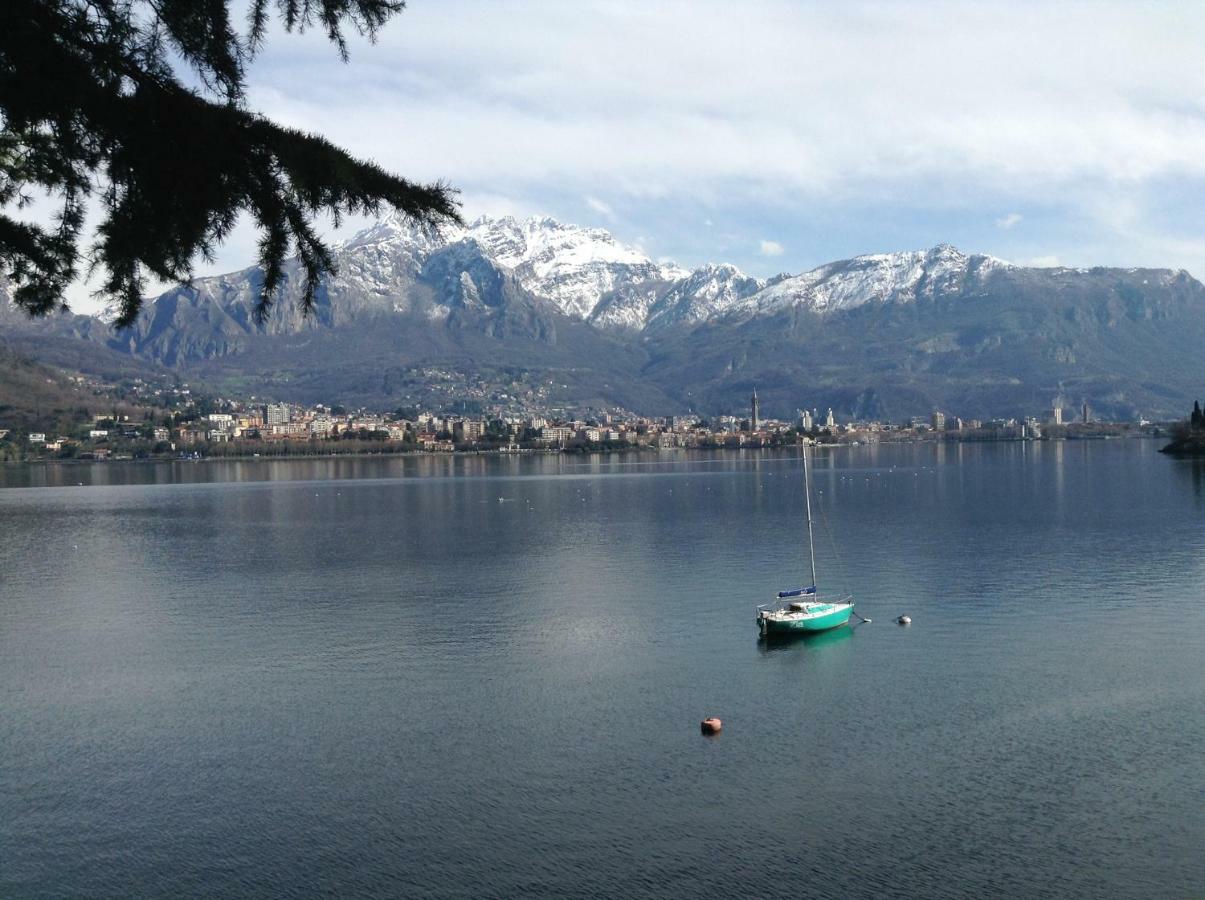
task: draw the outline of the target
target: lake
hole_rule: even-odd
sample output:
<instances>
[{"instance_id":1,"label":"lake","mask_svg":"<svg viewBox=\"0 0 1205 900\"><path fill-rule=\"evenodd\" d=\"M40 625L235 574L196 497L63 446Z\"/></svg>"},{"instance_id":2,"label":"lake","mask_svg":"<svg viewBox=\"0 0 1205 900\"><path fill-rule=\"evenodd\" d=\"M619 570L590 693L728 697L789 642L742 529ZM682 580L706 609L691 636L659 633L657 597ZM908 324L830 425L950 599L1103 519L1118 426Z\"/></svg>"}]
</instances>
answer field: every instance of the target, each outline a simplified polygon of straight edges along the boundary
<instances>
[{"instance_id":1,"label":"lake","mask_svg":"<svg viewBox=\"0 0 1205 900\"><path fill-rule=\"evenodd\" d=\"M753 606L802 581L807 567L800 459L789 452L499 457L476 456L4 467L0 478L0 896L761 897L1201 897L1205 879L1205 464L1163 458L1152 441L884 445L817 451L813 474L820 586L853 591L867 624L788 643L759 643ZM698 724L708 714L724 718L722 735L702 737Z\"/></svg>"}]
</instances>

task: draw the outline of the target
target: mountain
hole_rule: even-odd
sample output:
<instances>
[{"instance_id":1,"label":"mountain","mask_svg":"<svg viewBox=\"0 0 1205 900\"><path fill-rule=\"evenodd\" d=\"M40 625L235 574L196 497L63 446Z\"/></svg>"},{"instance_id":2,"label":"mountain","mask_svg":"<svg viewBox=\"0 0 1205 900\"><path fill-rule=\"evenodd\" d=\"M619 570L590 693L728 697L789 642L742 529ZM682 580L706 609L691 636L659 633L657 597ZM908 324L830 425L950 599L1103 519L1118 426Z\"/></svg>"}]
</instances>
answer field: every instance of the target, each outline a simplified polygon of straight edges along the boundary
<instances>
[{"instance_id":1,"label":"mountain","mask_svg":"<svg viewBox=\"0 0 1205 900\"><path fill-rule=\"evenodd\" d=\"M968 417L1040 415L1058 401L1075 408L1083 398L1106 418L1177 417L1176 397L1189 397L1205 379L1205 287L1183 271L1140 269L1040 269L1011 266L987 258L959 254L941 246L923 254L897 254L868 270L865 259L833 264L847 274L835 282L811 272L797 280L802 290L788 294L770 288L694 328L671 331L660 340L645 374L656 382L687 386L702 409L731 402L756 385L764 410L782 415L796 407L832 407L842 417L899 419L937 409ZM865 283L863 292L849 291L850 279ZM940 264L905 265L917 256Z\"/></svg>"},{"instance_id":2,"label":"mountain","mask_svg":"<svg viewBox=\"0 0 1205 900\"><path fill-rule=\"evenodd\" d=\"M783 309L801 308L820 313L848 311L864 304L901 304L974 290L991 272L1010 265L988 256L969 256L949 245L940 245L930 250L869 255L831 263L797 276L785 276L738 302L731 303L727 311L752 316L772 314Z\"/></svg>"},{"instance_id":3,"label":"mountain","mask_svg":"<svg viewBox=\"0 0 1205 900\"><path fill-rule=\"evenodd\" d=\"M728 310L737 308L740 302L760 292L766 284L760 280L746 275L730 264L708 264L680 279L661 294L649 310L644 327L652 329L695 324L723 314Z\"/></svg>"},{"instance_id":4,"label":"mountain","mask_svg":"<svg viewBox=\"0 0 1205 900\"><path fill-rule=\"evenodd\" d=\"M175 373L154 361L131 355L118 347L109 346L115 335L109 324L97 317L60 312L35 320L11 304L5 279L0 274L0 348L8 353L3 365L16 365L16 360L36 361L40 364L70 373L83 373L111 383L133 378L177 380Z\"/></svg>"},{"instance_id":5,"label":"mountain","mask_svg":"<svg viewBox=\"0 0 1205 900\"><path fill-rule=\"evenodd\" d=\"M1085 398L1102 416L1175 416L1205 380L1205 288L1183 270L1028 268L943 245L926 250L866 255L763 281L728 265L708 264L691 271L653 259L605 232L538 218L505 217L432 232L397 218L384 219L335 249L338 273L325 280L308 317L297 306L302 280L296 263L287 267L281 295L262 324L252 311L263 275L254 268L177 287L154 300L133 327L116 335L93 318L59 316L49 323L13 325L9 333L53 347L88 345L99 352L165 366L229 390L305 401L328 400L376 405L439 399L439 380L476 391L484 402L518 397L563 406L618 405L644 411L739 412L756 385L767 415L791 416L797 407L833 407L840 417L898 418L939 409L966 416L1039 414L1060 397L1073 407Z\"/></svg>"}]
</instances>

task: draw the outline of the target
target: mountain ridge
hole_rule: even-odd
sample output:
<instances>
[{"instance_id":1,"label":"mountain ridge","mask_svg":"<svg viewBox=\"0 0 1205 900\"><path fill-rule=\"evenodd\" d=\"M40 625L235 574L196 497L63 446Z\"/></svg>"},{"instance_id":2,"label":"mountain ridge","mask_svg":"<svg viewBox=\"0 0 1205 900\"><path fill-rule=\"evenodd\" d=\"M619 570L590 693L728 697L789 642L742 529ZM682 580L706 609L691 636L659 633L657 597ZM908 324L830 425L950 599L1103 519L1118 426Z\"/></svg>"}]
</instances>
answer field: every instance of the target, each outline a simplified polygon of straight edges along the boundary
<instances>
[{"instance_id":1,"label":"mountain ridge","mask_svg":"<svg viewBox=\"0 0 1205 900\"><path fill-rule=\"evenodd\" d=\"M605 230L565 225L547 217L487 219L435 232L394 217L375 223L334 248L339 272L323 280L310 316L300 312L301 272L290 261L278 299L262 324L251 315L263 275L255 268L197 280L156 297L132 328L117 334L84 317L63 317L16 332L47 331L234 386L250 385L303 399L319 396L325 380L365 402L390 402L424 367L453 361L465 372L521 370L526 381L561 384L566 400L663 409L739 410L756 383L768 414L788 415L796 406L832 406L843 415L912 416L938 407L978 415L1034 413L1062 392L1089 398L1096 408L1120 417L1177 410L1205 378L1205 287L1181 269L1028 268L942 244L925 250L869 254L763 280L720 262L687 270L618 241Z\"/></svg>"}]
</instances>

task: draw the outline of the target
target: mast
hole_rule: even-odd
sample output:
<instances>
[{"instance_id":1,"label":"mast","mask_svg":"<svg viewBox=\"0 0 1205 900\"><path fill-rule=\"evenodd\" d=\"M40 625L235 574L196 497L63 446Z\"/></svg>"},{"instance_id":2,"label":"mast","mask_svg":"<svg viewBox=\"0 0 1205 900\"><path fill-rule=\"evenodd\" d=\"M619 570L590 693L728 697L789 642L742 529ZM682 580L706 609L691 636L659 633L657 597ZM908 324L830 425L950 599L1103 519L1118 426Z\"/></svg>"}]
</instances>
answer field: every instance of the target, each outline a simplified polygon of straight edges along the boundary
<instances>
[{"instance_id":1,"label":"mast","mask_svg":"<svg viewBox=\"0 0 1205 900\"><path fill-rule=\"evenodd\" d=\"M813 535L813 527L810 503L810 491L808 467L808 453L806 445L801 445L803 460L803 466L805 490L805 504L807 521L808 539L812 580L812 586L815 590L817 585Z\"/></svg>"}]
</instances>

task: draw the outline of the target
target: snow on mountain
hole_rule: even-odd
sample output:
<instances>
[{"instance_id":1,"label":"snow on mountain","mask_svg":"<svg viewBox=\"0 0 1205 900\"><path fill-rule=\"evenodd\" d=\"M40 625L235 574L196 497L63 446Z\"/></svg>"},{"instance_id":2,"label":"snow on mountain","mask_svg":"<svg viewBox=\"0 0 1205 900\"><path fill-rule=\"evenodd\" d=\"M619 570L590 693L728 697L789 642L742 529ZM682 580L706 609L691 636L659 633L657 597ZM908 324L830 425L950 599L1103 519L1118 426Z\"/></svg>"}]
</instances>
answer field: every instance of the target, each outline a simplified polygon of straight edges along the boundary
<instances>
[{"instance_id":1,"label":"snow on mountain","mask_svg":"<svg viewBox=\"0 0 1205 900\"><path fill-rule=\"evenodd\" d=\"M820 314L851 309L867 303L904 303L954 290L969 279L984 277L990 271L1012 265L993 257L967 254L944 243L929 250L867 255L827 264L802 274L775 279L761 291L729 305L726 312L734 314L761 315L800 305Z\"/></svg>"},{"instance_id":2,"label":"snow on mountain","mask_svg":"<svg viewBox=\"0 0 1205 900\"><path fill-rule=\"evenodd\" d=\"M341 247L341 256L351 257L356 276L372 281L374 271L390 282L400 271L420 272L425 259L442 247L462 241L475 241L485 256L510 271L524 288L551 302L565 314L587 320L605 300L610 313L601 324L643 327L643 311L656 298L644 296L688 274L676 265L656 263L638 249L618 242L607 230L567 225L543 216L524 219L481 217L465 226L449 227L436 232L419 228L402 217L392 216L362 231Z\"/></svg>"},{"instance_id":3,"label":"snow on mountain","mask_svg":"<svg viewBox=\"0 0 1205 900\"><path fill-rule=\"evenodd\" d=\"M636 286L683 277L684 270L654 262L638 249L621 244L606 230L566 225L549 218L516 219L512 217L492 219L482 217L463 229L463 235L477 241L491 258L501 265L512 269L518 281L528 290L551 301L566 314L583 319L588 319L606 296L616 291L623 292Z\"/></svg>"},{"instance_id":4,"label":"snow on mountain","mask_svg":"<svg viewBox=\"0 0 1205 900\"><path fill-rule=\"evenodd\" d=\"M621 243L605 230L564 224L550 218L481 217L466 225L429 230L395 214L372 225L335 249L339 272L327 280L314 317L304 321L290 299L301 288L290 264L281 302L274 305L266 328L270 333L291 332L315 326L333 325L382 310L419 313L433 319L445 318L453 307L500 304L502 276L564 313L601 329L631 331L689 326L726 316L749 318L799 306L821 314L850 309L869 303L901 303L954 291L969 281L1011 264L986 256L968 255L946 244L928 250L869 255L831 263L799 275L781 275L767 282L748 276L730 264L707 264L693 271L652 260L638 248ZM196 281L184 291L198 302L213 302L241 325L259 290L258 269Z\"/></svg>"},{"instance_id":5,"label":"snow on mountain","mask_svg":"<svg viewBox=\"0 0 1205 900\"><path fill-rule=\"evenodd\" d=\"M676 324L693 324L725 313L744 299L763 289L765 282L745 274L731 264L706 264L678 281L658 299L649 311L647 327L665 327Z\"/></svg>"},{"instance_id":6,"label":"snow on mountain","mask_svg":"<svg viewBox=\"0 0 1205 900\"><path fill-rule=\"evenodd\" d=\"M461 227L449 228L438 234L418 229L404 219L389 218L356 236L343 248L357 258L343 269L342 280L377 284L376 290L390 290L407 271L420 272L424 259L442 246L461 241L475 241L483 255L510 272L526 290L553 303L560 311L604 329L636 330L692 325L726 315L745 317L769 314L797 306L822 314L855 308L867 303L904 303L956 290L969 279L979 279L1010 264L989 256L969 255L947 244L924 250L866 255L827 264L800 275L782 275L766 282L746 275L730 264L707 264L693 271L653 261L639 249L621 243L605 230L564 224L550 218L481 218Z\"/></svg>"}]
</instances>

